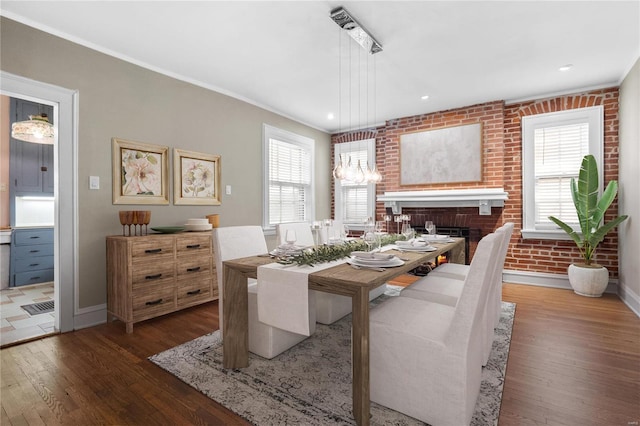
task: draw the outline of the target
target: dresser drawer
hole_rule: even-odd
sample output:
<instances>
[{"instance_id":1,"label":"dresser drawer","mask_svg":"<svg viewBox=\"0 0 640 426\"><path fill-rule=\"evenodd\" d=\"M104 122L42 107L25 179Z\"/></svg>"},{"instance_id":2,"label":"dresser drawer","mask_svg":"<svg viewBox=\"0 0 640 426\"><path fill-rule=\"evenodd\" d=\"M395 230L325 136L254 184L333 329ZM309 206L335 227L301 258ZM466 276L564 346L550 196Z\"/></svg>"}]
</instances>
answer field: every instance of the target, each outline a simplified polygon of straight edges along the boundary
<instances>
[{"instance_id":1,"label":"dresser drawer","mask_svg":"<svg viewBox=\"0 0 640 426\"><path fill-rule=\"evenodd\" d=\"M132 305L133 321L137 322L146 319L151 318L174 311L176 307L175 298L175 292L173 288L169 289L161 289L132 298Z\"/></svg>"},{"instance_id":2,"label":"dresser drawer","mask_svg":"<svg viewBox=\"0 0 640 426\"><path fill-rule=\"evenodd\" d=\"M161 262L157 263L153 263L149 263L139 264L134 267L132 271L132 279L133 287L136 288L137 286L175 278L175 262Z\"/></svg>"},{"instance_id":3,"label":"dresser drawer","mask_svg":"<svg viewBox=\"0 0 640 426\"><path fill-rule=\"evenodd\" d=\"M15 274L15 286L19 286L53 281L54 279L54 269L44 269L40 270L28 271Z\"/></svg>"},{"instance_id":4,"label":"dresser drawer","mask_svg":"<svg viewBox=\"0 0 640 426\"><path fill-rule=\"evenodd\" d=\"M212 257L208 256L201 256L194 258L182 259L178 260L177 265L177 275L179 279L183 278L187 276L194 276L202 274L210 275L212 268Z\"/></svg>"},{"instance_id":5,"label":"dresser drawer","mask_svg":"<svg viewBox=\"0 0 640 426\"><path fill-rule=\"evenodd\" d=\"M46 245L39 245L17 246L12 247L12 255L14 255L16 259L21 259L34 257L47 256L54 256L54 248L53 244L48 244Z\"/></svg>"},{"instance_id":6,"label":"dresser drawer","mask_svg":"<svg viewBox=\"0 0 640 426\"><path fill-rule=\"evenodd\" d=\"M31 271L45 269L54 269L54 255L49 256L36 256L28 258L22 258L16 259L14 265L15 269L15 273Z\"/></svg>"},{"instance_id":7,"label":"dresser drawer","mask_svg":"<svg viewBox=\"0 0 640 426\"><path fill-rule=\"evenodd\" d=\"M179 284L177 292L177 299L178 307L180 308L194 304L197 304L209 299L212 297L211 289L212 279L203 279L194 283L193 281L187 281L189 283Z\"/></svg>"},{"instance_id":8,"label":"dresser drawer","mask_svg":"<svg viewBox=\"0 0 640 426\"><path fill-rule=\"evenodd\" d=\"M15 233L14 240L16 245L50 244L54 245L53 244L54 240L54 233L53 228L44 228L40 229L17 229L13 231Z\"/></svg>"},{"instance_id":9,"label":"dresser drawer","mask_svg":"<svg viewBox=\"0 0 640 426\"><path fill-rule=\"evenodd\" d=\"M210 254L212 245L212 233L207 233L204 235L181 235L177 240L176 244L177 256L193 255L196 254L201 255Z\"/></svg>"},{"instance_id":10,"label":"dresser drawer","mask_svg":"<svg viewBox=\"0 0 640 426\"><path fill-rule=\"evenodd\" d=\"M174 239L170 237L156 237L158 238L147 239L138 241L134 241L131 245L131 256L134 263L150 260L155 261L159 263L164 262L169 262L174 259L175 249Z\"/></svg>"}]
</instances>

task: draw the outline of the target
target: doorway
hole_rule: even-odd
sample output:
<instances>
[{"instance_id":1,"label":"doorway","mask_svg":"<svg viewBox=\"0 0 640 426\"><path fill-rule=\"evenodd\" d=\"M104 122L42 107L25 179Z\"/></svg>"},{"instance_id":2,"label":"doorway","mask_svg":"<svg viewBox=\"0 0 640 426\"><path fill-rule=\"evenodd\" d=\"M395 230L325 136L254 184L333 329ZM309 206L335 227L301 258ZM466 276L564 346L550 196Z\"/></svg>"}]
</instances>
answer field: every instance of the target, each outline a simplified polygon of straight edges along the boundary
<instances>
[{"instance_id":1,"label":"doorway","mask_svg":"<svg viewBox=\"0 0 640 426\"><path fill-rule=\"evenodd\" d=\"M54 331L65 332L74 330L74 314L78 310L77 255L77 119L78 92L40 82L0 71L0 94L52 106L53 110L53 121L58 124L56 130L56 141L54 145L54 162L55 166L54 187L54 271L54 300L55 312Z\"/></svg>"}]
</instances>

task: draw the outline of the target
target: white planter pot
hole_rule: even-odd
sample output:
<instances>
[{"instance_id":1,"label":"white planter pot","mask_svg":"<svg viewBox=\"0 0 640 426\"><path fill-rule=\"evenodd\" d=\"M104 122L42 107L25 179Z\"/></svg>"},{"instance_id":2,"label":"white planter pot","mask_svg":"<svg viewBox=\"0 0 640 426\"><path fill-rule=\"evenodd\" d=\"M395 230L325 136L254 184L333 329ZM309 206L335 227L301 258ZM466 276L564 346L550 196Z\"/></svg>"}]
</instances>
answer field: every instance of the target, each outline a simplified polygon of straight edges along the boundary
<instances>
[{"instance_id":1,"label":"white planter pot","mask_svg":"<svg viewBox=\"0 0 640 426\"><path fill-rule=\"evenodd\" d=\"M608 271L605 267L598 265L592 265L588 266L579 264L571 264L568 269L568 273L569 281L575 293L583 296L592 297L600 297L605 290L608 284Z\"/></svg>"}]
</instances>

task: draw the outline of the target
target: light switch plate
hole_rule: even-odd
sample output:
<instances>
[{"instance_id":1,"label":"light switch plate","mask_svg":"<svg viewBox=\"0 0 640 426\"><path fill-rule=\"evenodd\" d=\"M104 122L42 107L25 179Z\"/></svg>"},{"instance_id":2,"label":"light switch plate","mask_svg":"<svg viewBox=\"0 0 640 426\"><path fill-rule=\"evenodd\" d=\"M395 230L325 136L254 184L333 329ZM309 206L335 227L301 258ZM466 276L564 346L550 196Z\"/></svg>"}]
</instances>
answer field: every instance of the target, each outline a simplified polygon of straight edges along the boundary
<instances>
[{"instance_id":1,"label":"light switch plate","mask_svg":"<svg viewBox=\"0 0 640 426\"><path fill-rule=\"evenodd\" d=\"M99 189L100 187L100 181L99 176L90 176L89 179L89 189Z\"/></svg>"},{"instance_id":2,"label":"light switch plate","mask_svg":"<svg viewBox=\"0 0 640 426\"><path fill-rule=\"evenodd\" d=\"M226 195L231 195L232 191L231 189L231 185L226 185Z\"/></svg>"}]
</instances>

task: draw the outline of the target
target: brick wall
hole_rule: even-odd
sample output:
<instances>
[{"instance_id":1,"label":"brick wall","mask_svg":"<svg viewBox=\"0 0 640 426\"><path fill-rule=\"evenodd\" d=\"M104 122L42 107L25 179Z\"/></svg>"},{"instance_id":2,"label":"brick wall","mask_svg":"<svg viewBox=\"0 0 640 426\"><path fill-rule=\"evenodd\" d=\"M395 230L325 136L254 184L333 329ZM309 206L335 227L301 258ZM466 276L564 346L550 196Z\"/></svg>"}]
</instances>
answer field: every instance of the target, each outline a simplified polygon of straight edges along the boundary
<instances>
[{"instance_id":1,"label":"brick wall","mask_svg":"<svg viewBox=\"0 0 640 426\"><path fill-rule=\"evenodd\" d=\"M503 209L492 208L492 216L479 216L477 208L437 209L412 209L410 213L416 217L414 223L429 216L437 223L457 215L464 215L470 228L477 230L478 238L491 232L506 221L514 221L515 227L505 265L506 269L565 274L569 264L582 258L572 241L524 240L519 236L522 222L521 117L529 115L599 105L604 105L605 155L604 182L618 178L618 88L611 88L576 94L507 105L502 100L429 114L391 120L377 129L376 142L376 165L383 176L383 181L377 185L376 191L378 195L391 191L482 188L489 187L503 187L510 196ZM400 185L400 136L405 133L416 132L482 122L483 151L482 182L458 184ZM617 233L612 231L599 246L596 256L597 262L609 268L611 278L617 278ZM357 140L372 134L346 133L333 135L332 144ZM384 213L384 203L376 203L376 214L378 218ZM615 216L617 209L617 200L610 210L607 220ZM473 255L476 241L472 241L470 251Z\"/></svg>"}]
</instances>

